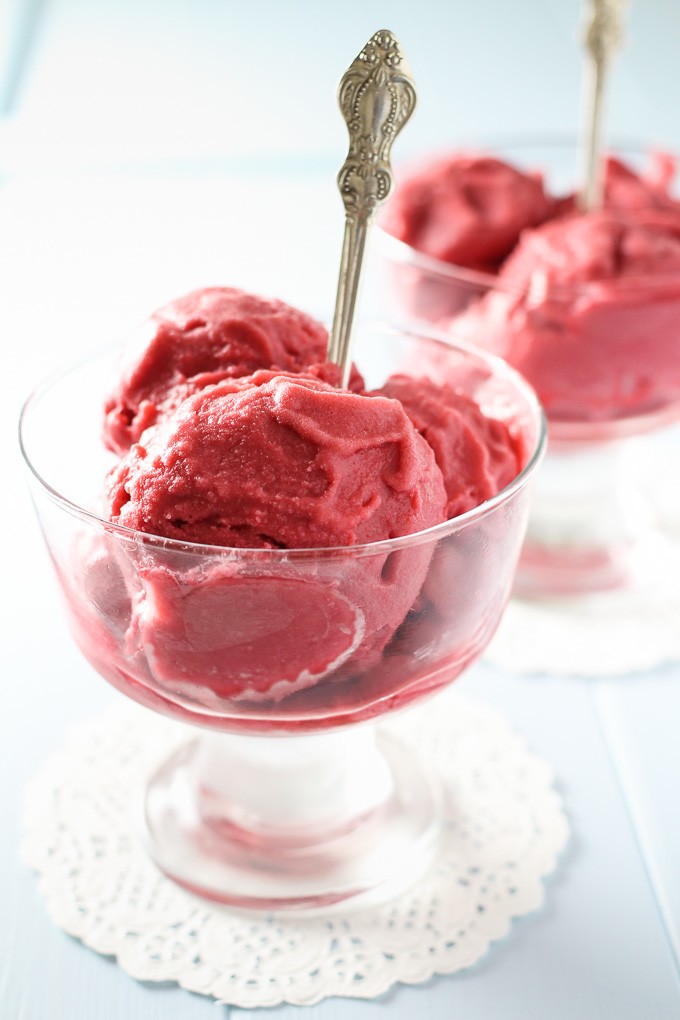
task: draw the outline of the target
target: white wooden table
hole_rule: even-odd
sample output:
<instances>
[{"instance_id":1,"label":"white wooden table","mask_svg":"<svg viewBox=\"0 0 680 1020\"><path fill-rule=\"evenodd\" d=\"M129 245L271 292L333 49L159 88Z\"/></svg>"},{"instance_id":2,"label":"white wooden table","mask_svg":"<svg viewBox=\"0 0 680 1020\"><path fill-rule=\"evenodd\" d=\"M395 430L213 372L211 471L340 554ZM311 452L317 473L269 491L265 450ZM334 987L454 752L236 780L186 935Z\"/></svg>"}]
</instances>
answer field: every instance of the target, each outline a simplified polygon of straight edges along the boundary
<instances>
[{"instance_id":1,"label":"white wooden table","mask_svg":"<svg viewBox=\"0 0 680 1020\"><path fill-rule=\"evenodd\" d=\"M47 916L35 878L17 859L21 789L73 721L102 711L116 696L89 668L71 642L21 472L14 428L21 401L34 383L63 360L106 345L163 300L204 283L227 283L277 295L323 316L333 304L342 221L333 177L344 156L344 130L334 107L335 81L365 40L379 27L392 27L404 44L420 87L420 110L403 152L440 146L464 136L575 128L578 109L577 4L481 0L476 4L347 2L336 15L320 4L173 0L5 0L0 15L0 316L4 370L0 376L1 532L5 537L0 676L7 697L0 717L2 833L0 840L0 1017L4 1020L191 1020L215 1015L215 1004L170 986L144 986L61 932ZM388 1011L394 1018L584 1020L669 1020L680 1017L680 663L643 675L596 679L512 676L481 664L458 682L465 693L498 706L554 766L574 834L540 913L523 920L471 971L413 988L399 987L377 1002L330 999L315 1007L271 1010L284 1020L303 1015L328 1020L376 1020ZM612 131L680 148L678 47L680 8L668 0L648 0L632 7L628 47L616 67L610 109ZM220 1009L235 1020L245 1011Z\"/></svg>"}]
</instances>

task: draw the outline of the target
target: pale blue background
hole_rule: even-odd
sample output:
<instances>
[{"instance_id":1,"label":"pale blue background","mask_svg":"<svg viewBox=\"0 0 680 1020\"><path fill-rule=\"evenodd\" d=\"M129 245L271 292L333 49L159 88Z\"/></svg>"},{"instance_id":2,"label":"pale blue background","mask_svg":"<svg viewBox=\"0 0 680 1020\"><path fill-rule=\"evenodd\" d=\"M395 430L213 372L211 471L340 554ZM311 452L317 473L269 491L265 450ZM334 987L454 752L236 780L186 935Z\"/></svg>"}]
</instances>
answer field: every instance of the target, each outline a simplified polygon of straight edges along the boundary
<instances>
[{"instance_id":1,"label":"pale blue background","mask_svg":"<svg viewBox=\"0 0 680 1020\"><path fill-rule=\"evenodd\" d=\"M21 786L60 741L70 721L97 713L116 697L79 657L66 632L55 587L19 469L14 427L21 399L37 379L66 358L105 344L164 299L203 283L233 283L282 296L327 316L333 299L343 221L333 179L347 147L334 96L337 79L368 37L382 26L399 35L419 86L419 110L398 144L400 157L467 139L576 130L579 105L579 5L572 0L346 3L186 0L0 0L0 318L4 361L0 377L1 533L6 537L0 675L6 692L0 725L2 826L0 840L0 1019L5 1020L184 1020L242 1014L175 988L143 986L57 929L49 919L34 876L17 861ZM537 751L552 760L574 834L541 912L514 925L510 936L469 972L414 988L399 987L376 1003L334 999L304 1010L284 1007L267 1012L282 1019L377 1020L381 1017L482 1020L669 1020L680 1017L680 825L678 821L680 668L673 663L648 675L599 681L516 677L479 665L460 681L461 689L502 709ZM607 108L611 134L680 148L680 5L674 0L638 0L630 9L627 46L615 64Z\"/></svg>"}]
</instances>

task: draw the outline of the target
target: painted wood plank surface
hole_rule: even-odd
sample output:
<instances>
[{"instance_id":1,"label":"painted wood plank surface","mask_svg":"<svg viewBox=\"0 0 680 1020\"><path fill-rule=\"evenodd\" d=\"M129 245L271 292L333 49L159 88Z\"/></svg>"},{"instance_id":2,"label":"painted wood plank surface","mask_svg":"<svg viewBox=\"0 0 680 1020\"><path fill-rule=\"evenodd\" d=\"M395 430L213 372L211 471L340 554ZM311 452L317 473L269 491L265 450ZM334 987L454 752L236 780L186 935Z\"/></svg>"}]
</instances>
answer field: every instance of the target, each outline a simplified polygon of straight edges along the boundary
<instances>
[{"instance_id":1,"label":"painted wood plank surface","mask_svg":"<svg viewBox=\"0 0 680 1020\"><path fill-rule=\"evenodd\" d=\"M640 845L676 959L680 963L680 670L677 665L640 678L621 678L598 682L593 689L594 702Z\"/></svg>"}]
</instances>

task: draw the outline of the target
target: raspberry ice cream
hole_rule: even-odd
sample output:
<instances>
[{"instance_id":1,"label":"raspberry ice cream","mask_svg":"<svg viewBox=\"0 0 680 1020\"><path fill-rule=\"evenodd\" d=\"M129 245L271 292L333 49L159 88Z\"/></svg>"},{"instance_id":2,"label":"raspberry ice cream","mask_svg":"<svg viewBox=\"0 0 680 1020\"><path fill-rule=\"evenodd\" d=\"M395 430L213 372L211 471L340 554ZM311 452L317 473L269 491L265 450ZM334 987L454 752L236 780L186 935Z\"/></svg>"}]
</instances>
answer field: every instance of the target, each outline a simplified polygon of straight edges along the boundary
<instances>
[{"instance_id":1,"label":"raspberry ice cream","mask_svg":"<svg viewBox=\"0 0 680 1020\"><path fill-rule=\"evenodd\" d=\"M415 426L432 448L443 476L447 497L446 513L450 519L463 514L493 497L514 479L526 463L527 453L522 432L515 424L484 414L479 405L461 390L465 374L459 365L450 381L446 383L447 365L441 362L441 383L399 374L389 377L380 392L399 400ZM457 634L460 640L474 618L479 618L480 608L486 607L482 615L492 620L493 591L479 566L480 531L469 537L461 535L456 544L443 544L436 549L420 594L421 606L418 623L410 624L418 631L419 639L435 640ZM397 638L396 647L407 649L414 635L406 630ZM506 526L501 514L494 522L493 533ZM502 587L507 581L499 565L497 583ZM452 584L452 578L465 578L465 584Z\"/></svg>"},{"instance_id":2,"label":"raspberry ice cream","mask_svg":"<svg viewBox=\"0 0 680 1020\"><path fill-rule=\"evenodd\" d=\"M398 401L360 395L338 389L310 376L261 371L243 379L223 381L183 401L176 413L147 433L113 471L109 481L109 514L112 521L134 529L185 541L250 548L292 548L329 547L378 541L418 531L444 519L441 476L431 450L414 429Z\"/></svg>"},{"instance_id":3,"label":"raspberry ice cream","mask_svg":"<svg viewBox=\"0 0 680 1020\"><path fill-rule=\"evenodd\" d=\"M598 421L655 411L680 400L680 215L678 209L632 209L627 212L608 211L570 215L527 232L499 274L497 287L450 325L455 335L495 350L517 368L535 388L551 421Z\"/></svg>"},{"instance_id":4,"label":"raspberry ice cream","mask_svg":"<svg viewBox=\"0 0 680 1020\"><path fill-rule=\"evenodd\" d=\"M551 214L554 202L546 193L541 173L526 173L503 161L488 155L459 153L437 159L410 172L399 184L381 220L383 229L415 249L435 259L476 270L493 273L514 247L522 231L545 221Z\"/></svg>"},{"instance_id":5,"label":"raspberry ice cream","mask_svg":"<svg viewBox=\"0 0 680 1020\"><path fill-rule=\"evenodd\" d=\"M547 221L575 211L576 195L554 196L546 189L542 170L525 171L510 163L490 155L460 152L437 158L407 174L399 185L380 222L385 231L427 256L459 267L495 274L517 245L524 230L536 227ZM648 167L639 173L619 159L611 157L606 160L604 202L606 209L618 210L655 209L678 213L680 203L669 194L676 170L675 158L665 153L651 153Z\"/></svg>"},{"instance_id":6,"label":"raspberry ice cream","mask_svg":"<svg viewBox=\"0 0 680 1020\"><path fill-rule=\"evenodd\" d=\"M491 498L509 483L521 470L522 457L518 438L512 436L506 423L486 416L473 400L449 386L440 386L427 379L415 379L404 375L393 375L380 390L383 395L399 400L412 422L431 447L443 476L447 496L446 517L451 518L461 514Z\"/></svg>"},{"instance_id":7,"label":"raspberry ice cream","mask_svg":"<svg viewBox=\"0 0 680 1020\"><path fill-rule=\"evenodd\" d=\"M173 414L148 430L112 472L108 484L108 512L112 521L132 529L182 541L249 549L331 548L380 541L420 531L444 520L446 499L442 475L431 448L415 429L398 401L381 396L364 396L335 388L312 376L260 371L247 378L220 382L186 399ZM416 599L431 553L416 551L358 559L347 567L341 583L325 578L322 569L312 583L294 567L273 577L264 558L246 572L228 561L210 573L169 567L164 556L141 555L134 567L144 591L136 600L128 640L144 650L151 670L159 681L207 685L218 698L279 698L315 682L351 657L362 662L380 653Z\"/></svg>"},{"instance_id":8,"label":"raspberry ice cream","mask_svg":"<svg viewBox=\"0 0 680 1020\"><path fill-rule=\"evenodd\" d=\"M649 157L647 167L638 173L620 159L610 156L606 159L605 168L603 205L605 209L625 212L646 209L664 210L680 216L680 204L670 193L676 173L676 161L674 156L663 152L652 152ZM556 203L554 210L555 216L576 211L577 203L576 196L572 194Z\"/></svg>"},{"instance_id":9,"label":"raspberry ice cream","mask_svg":"<svg viewBox=\"0 0 680 1020\"><path fill-rule=\"evenodd\" d=\"M159 416L172 412L185 397L223 379L245 376L261 368L295 372L326 359L327 330L308 315L278 300L256 296L234 288L214 287L194 291L156 310L142 330L142 348L131 357L120 382L106 401L104 432L105 442L115 452L124 453Z\"/></svg>"}]
</instances>

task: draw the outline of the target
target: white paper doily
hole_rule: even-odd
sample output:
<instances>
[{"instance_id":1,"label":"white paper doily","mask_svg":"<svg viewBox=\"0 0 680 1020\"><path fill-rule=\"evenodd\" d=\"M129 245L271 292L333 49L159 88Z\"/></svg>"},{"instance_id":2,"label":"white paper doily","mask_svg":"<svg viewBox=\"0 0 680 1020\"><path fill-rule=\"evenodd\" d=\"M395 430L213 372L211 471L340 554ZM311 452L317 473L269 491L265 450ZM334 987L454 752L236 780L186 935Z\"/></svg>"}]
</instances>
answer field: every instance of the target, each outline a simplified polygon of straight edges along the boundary
<instances>
[{"instance_id":1,"label":"white paper doily","mask_svg":"<svg viewBox=\"0 0 680 1020\"><path fill-rule=\"evenodd\" d=\"M543 877L553 870L569 833L549 765L528 751L523 740L499 715L449 691L429 704L391 721L390 728L425 753L445 780L447 811L445 833L436 862L418 883L398 898L380 906L322 916L264 916L222 908L192 896L161 875L147 857L130 823L129 805L141 776L187 737L187 728L133 707L77 727L28 787L24 857L41 875L40 884L52 916L61 927L100 953L114 955L129 974L143 980L178 982L182 987L240 1007L314 1003L328 996L375 997L397 982L415 983L470 966L509 930L511 919L539 908L544 898Z\"/></svg>"},{"instance_id":2,"label":"white paper doily","mask_svg":"<svg viewBox=\"0 0 680 1020\"><path fill-rule=\"evenodd\" d=\"M517 673L542 673L593 677L622 675L649 670L666 663L680 661L680 534L675 538L669 531L659 542L659 548L649 552L658 559L658 569L649 571L651 579L630 588L571 598L540 600L511 599L498 630L485 652L486 661Z\"/></svg>"}]
</instances>

